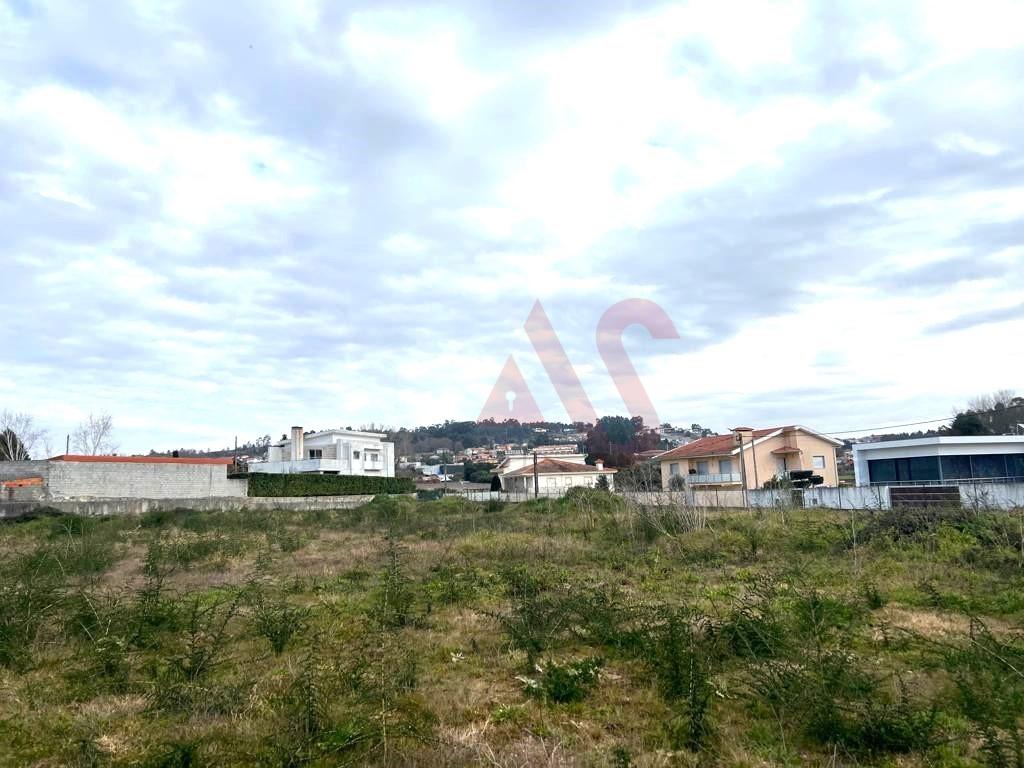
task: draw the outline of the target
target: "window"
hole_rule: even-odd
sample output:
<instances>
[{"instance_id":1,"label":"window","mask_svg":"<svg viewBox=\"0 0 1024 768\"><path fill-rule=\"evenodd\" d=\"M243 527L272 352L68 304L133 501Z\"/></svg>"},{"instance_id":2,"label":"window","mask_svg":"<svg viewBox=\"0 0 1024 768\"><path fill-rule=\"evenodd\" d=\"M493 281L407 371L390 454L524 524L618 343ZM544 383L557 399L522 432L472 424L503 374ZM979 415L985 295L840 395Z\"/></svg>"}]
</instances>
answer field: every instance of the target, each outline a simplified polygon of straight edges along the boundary
<instances>
[{"instance_id":1,"label":"window","mask_svg":"<svg viewBox=\"0 0 1024 768\"><path fill-rule=\"evenodd\" d=\"M710 461L697 461L696 464L697 475L706 475L710 473L709 470Z\"/></svg>"},{"instance_id":2,"label":"window","mask_svg":"<svg viewBox=\"0 0 1024 768\"><path fill-rule=\"evenodd\" d=\"M812 469L824 469L826 465L825 462L825 456L821 455L816 455L812 457Z\"/></svg>"},{"instance_id":3,"label":"window","mask_svg":"<svg viewBox=\"0 0 1024 768\"><path fill-rule=\"evenodd\" d=\"M309 449L308 453L310 459L321 459L323 453L322 449Z\"/></svg>"},{"instance_id":4,"label":"window","mask_svg":"<svg viewBox=\"0 0 1024 768\"><path fill-rule=\"evenodd\" d=\"M872 483L883 483L896 481L896 465L895 460L891 459L868 460L869 480Z\"/></svg>"},{"instance_id":5,"label":"window","mask_svg":"<svg viewBox=\"0 0 1024 768\"><path fill-rule=\"evenodd\" d=\"M723 459L719 461L719 470L721 474L731 474L733 471L733 463L731 459Z\"/></svg>"},{"instance_id":6,"label":"window","mask_svg":"<svg viewBox=\"0 0 1024 768\"><path fill-rule=\"evenodd\" d=\"M669 467L669 472L670 476L675 476L679 474L679 463L671 463Z\"/></svg>"},{"instance_id":7,"label":"window","mask_svg":"<svg viewBox=\"0 0 1024 768\"><path fill-rule=\"evenodd\" d=\"M973 478L995 478L1006 477L1006 462L1003 455L976 455L971 457L973 474Z\"/></svg>"},{"instance_id":8,"label":"window","mask_svg":"<svg viewBox=\"0 0 1024 768\"><path fill-rule=\"evenodd\" d=\"M968 479L972 478L970 456L964 455L941 456L941 468L943 479L947 480Z\"/></svg>"},{"instance_id":9,"label":"window","mask_svg":"<svg viewBox=\"0 0 1024 768\"><path fill-rule=\"evenodd\" d=\"M360 451L356 450L354 451L353 452L353 458L355 459L359 459L360 457Z\"/></svg>"},{"instance_id":10,"label":"window","mask_svg":"<svg viewBox=\"0 0 1024 768\"><path fill-rule=\"evenodd\" d=\"M937 457L915 457L910 459L910 477L912 481L939 481L939 461Z\"/></svg>"}]
</instances>

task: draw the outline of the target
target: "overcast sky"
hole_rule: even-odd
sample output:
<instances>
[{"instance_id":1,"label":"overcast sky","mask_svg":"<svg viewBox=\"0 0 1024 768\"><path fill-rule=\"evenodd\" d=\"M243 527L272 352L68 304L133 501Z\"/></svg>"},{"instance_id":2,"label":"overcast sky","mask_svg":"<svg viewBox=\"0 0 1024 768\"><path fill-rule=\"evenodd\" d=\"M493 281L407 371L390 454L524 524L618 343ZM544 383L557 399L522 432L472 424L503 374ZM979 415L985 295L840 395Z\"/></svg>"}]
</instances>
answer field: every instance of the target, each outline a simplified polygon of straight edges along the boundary
<instances>
[{"instance_id":1,"label":"overcast sky","mask_svg":"<svg viewBox=\"0 0 1024 768\"><path fill-rule=\"evenodd\" d=\"M626 346L661 420L714 427L802 423L825 432L943 417L973 394L1024 385L1024 3L907 3L658 3L591 0L426 3L150 2L99 3L0 0L0 406L32 413L52 431L54 449L89 411L113 414L122 452L181 446L217 447L292 426L410 425L477 417L510 353L546 418L567 417L522 327L536 300L540 300L599 415L626 412L594 345L596 324L607 307L628 298L648 298L667 311L681 338L655 341L640 327L626 332Z\"/></svg>"}]
</instances>

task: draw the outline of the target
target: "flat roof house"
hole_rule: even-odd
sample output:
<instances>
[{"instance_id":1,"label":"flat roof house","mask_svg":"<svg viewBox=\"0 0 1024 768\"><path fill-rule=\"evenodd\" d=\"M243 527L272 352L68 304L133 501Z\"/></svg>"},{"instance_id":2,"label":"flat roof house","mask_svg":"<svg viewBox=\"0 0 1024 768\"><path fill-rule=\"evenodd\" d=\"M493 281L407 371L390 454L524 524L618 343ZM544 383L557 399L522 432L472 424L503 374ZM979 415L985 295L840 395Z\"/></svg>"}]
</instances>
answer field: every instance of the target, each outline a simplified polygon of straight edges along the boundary
<instances>
[{"instance_id":1,"label":"flat roof house","mask_svg":"<svg viewBox=\"0 0 1024 768\"><path fill-rule=\"evenodd\" d=\"M836 450L843 442L799 425L758 429L735 427L730 434L705 437L665 452L653 459L660 464L663 488L668 489L680 483L693 487L732 489L759 488L767 481L798 470L810 470L822 477L825 486L837 486Z\"/></svg>"},{"instance_id":2,"label":"flat roof house","mask_svg":"<svg viewBox=\"0 0 1024 768\"><path fill-rule=\"evenodd\" d=\"M856 485L880 485L955 484L974 482L1024 482L1024 436L937 436L915 439L855 444L853 450Z\"/></svg>"},{"instance_id":3,"label":"flat roof house","mask_svg":"<svg viewBox=\"0 0 1024 768\"><path fill-rule=\"evenodd\" d=\"M342 429L304 432L302 427L292 427L290 437L284 437L269 447L267 461L250 463L248 471L267 473L302 473L360 475L395 477L395 459L394 444L384 440L385 434Z\"/></svg>"}]
</instances>

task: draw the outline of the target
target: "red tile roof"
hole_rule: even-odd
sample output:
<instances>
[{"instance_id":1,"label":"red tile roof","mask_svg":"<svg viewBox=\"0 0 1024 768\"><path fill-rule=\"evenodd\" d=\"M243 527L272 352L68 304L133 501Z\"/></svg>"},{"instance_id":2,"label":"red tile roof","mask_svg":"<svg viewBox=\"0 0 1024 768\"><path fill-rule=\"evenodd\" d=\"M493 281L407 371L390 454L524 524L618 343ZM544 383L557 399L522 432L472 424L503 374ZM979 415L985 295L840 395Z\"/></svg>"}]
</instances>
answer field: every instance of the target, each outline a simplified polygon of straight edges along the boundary
<instances>
[{"instance_id":1,"label":"red tile roof","mask_svg":"<svg viewBox=\"0 0 1024 768\"><path fill-rule=\"evenodd\" d=\"M61 455L48 459L52 461L116 463L178 464L203 465L230 465L235 461L231 458L186 457L129 456L104 456L82 455Z\"/></svg>"},{"instance_id":2,"label":"red tile roof","mask_svg":"<svg viewBox=\"0 0 1024 768\"><path fill-rule=\"evenodd\" d=\"M666 452L659 457L660 461L676 459L709 456L728 455L738 447L733 434L704 437ZM752 430L753 439L759 439L781 429L781 427ZM745 440L746 445L750 442Z\"/></svg>"},{"instance_id":3,"label":"red tile roof","mask_svg":"<svg viewBox=\"0 0 1024 768\"><path fill-rule=\"evenodd\" d=\"M608 473L615 473L615 469L606 468L600 471L596 466L549 458L538 459L537 466L537 474L589 473L603 472ZM534 471L534 466L531 464L508 473L504 476L517 476L532 475Z\"/></svg>"}]
</instances>

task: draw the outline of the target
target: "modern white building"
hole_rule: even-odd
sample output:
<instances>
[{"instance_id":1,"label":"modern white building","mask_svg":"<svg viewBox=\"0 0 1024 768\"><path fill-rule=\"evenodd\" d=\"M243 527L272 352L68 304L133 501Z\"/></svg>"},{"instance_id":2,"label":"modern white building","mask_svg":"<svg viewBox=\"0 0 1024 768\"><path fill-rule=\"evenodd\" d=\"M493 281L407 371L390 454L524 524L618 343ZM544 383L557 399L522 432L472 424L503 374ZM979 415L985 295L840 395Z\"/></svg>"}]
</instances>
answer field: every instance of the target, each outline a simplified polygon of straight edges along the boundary
<instances>
[{"instance_id":1,"label":"modern white building","mask_svg":"<svg viewBox=\"0 0 1024 768\"><path fill-rule=\"evenodd\" d=\"M533 451L508 455L498 467L503 491L513 493L533 493L535 489L535 473L537 489L542 495L558 495L573 487L596 487L600 477L607 478L609 490L613 490L615 469L606 469L600 459L592 466L585 463L586 454L557 451L542 452L538 449L535 468Z\"/></svg>"},{"instance_id":2,"label":"modern white building","mask_svg":"<svg viewBox=\"0 0 1024 768\"><path fill-rule=\"evenodd\" d=\"M854 444L853 449L856 485L911 485L956 484L976 482L1024 482L1024 436L938 436L916 439Z\"/></svg>"},{"instance_id":3,"label":"modern white building","mask_svg":"<svg viewBox=\"0 0 1024 768\"><path fill-rule=\"evenodd\" d=\"M269 447L267 461L250 463L249 472L277 473L305 473L395 477L394 443L384 441L385 434L341 429L305 432L301 427L292 427L290 437L284 437Z\"/></svg>"}]
</instances>

